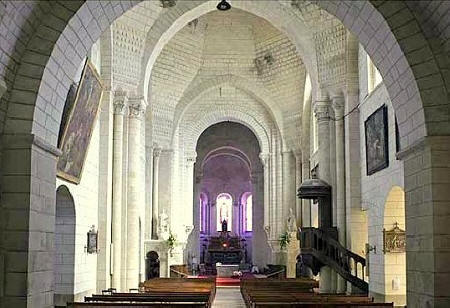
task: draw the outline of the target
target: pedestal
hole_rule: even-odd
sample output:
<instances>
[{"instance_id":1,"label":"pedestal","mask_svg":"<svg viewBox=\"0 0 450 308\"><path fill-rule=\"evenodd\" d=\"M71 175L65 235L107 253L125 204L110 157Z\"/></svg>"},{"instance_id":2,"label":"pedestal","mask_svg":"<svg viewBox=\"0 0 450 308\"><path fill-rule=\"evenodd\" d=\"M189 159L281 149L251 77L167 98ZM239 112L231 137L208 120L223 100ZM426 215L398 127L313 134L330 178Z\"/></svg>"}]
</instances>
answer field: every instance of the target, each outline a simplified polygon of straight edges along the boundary
<instances>
[{"instance_id":1,"label":"pedestal","mask_svg":"<svg viewBox=\"0 0 450 308\"><path fill-rule=\"evenodd\" d=\"M296 278L296 270L297 256L299 255L300 251L300 245L298 240L297 239L297 235L295 231L289 233L290 237L290 242L287 246L286 267L286 277L289 278Z\"/></svg>"}]
</instances>

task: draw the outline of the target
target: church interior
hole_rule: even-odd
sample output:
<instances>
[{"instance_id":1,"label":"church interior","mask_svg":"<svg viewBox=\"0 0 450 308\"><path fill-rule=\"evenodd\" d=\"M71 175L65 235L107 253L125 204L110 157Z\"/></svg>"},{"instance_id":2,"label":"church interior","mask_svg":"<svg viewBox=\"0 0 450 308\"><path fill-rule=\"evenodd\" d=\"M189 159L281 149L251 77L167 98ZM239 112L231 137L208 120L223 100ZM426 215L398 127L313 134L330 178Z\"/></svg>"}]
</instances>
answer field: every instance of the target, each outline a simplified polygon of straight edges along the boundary
<instances>
[{"instance_id":1,"label":"church interior","mask_svg":"<svg viewBox=\"0 0 450 308\"><path fill-rule=\"evenodd\" d=\"M337 1L297 0L93 0L11 1L0 1L0 307L325 307L450 307L450 1L398 1L376 0Z\"/></svg>"}]
</instances>

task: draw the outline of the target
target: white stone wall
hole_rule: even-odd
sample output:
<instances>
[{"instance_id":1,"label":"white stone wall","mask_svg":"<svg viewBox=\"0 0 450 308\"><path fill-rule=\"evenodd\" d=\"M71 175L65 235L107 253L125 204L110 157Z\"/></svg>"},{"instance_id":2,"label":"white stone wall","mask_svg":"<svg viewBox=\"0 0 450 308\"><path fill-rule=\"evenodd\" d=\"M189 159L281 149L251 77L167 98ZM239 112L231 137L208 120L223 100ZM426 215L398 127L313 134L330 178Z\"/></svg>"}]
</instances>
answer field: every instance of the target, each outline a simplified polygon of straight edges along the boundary
<instances>
[{"instance_id":1,"label":"white stone wall","mask_svg":"<svg viewBox=\"0 0 450 308\"><path fill-rule=\"evenodd\" d=\"M389 230L393 227L392 222L389 227L385 225L387 201L389 194L394 186L404 188L404 180L403 163L396 158L395 114L388 94L386 88L383 83L379 85L370 93L368 93L367 55L363 48L360 47L359 57L360 95L360 117L361 163L361 202L362 210L367 212L368 222L368 241L371 246L376 246L376 254L373 250L369 255L369 269L370 291L379 294L391 294L406 293L406 276L400 274L400 292L392 291L392 282L388 285L384 275L388 275L388 266L390 262L398 262L389 260L390 256L383 254L383 227ZM387 105L388 111L389 166L369 176L367 175L366 166L366 145L364 123L367 118L374 112L383 105ZM404 229L404 211L403 213L403 220L399 221L400 227ZM403 267L406 268L406 264L403 259Z\"/></svg>"},{"instance_id":2,"label":"white stone wall","mask_svg":"<svg viewBox=\"0 0 450 308\"><path fill-rule=\"evenodd\" d=\"M75 256L75 263L74 292L76 300L82 300L84 296L90 293L96 292L97 254L88 254L85 249L87 241L87 233L93 225L98 229L98 214L97 210L98 206L99 150L99 124L97 120L93 131L91 141L89 146L80 184L75 185L57 177L57 187L61 185L67 186L73 197L75 205L76 221Z\"/></svg>"}]
</instances>

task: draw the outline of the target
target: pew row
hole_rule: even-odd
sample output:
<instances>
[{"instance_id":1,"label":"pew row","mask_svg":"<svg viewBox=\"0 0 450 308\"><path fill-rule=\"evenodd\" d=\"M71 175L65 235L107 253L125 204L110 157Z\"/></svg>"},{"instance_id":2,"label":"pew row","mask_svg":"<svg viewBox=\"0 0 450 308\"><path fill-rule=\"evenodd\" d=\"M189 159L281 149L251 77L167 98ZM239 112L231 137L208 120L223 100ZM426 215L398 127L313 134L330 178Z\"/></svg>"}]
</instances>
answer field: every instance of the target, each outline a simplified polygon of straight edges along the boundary
<instances>
[{"instance_id":1,"label":"pew row","mask_svg":"<svg viewBox=\"0 0 450 308\"><path fill-rule=\"evenodd\" d=\"M374 303L372 298L366 296L358 295L330 294L319 294L312 291L317 287L317 281L306 279L285 279L281 280L259 279L241 280L241 292L245 303L247 307L256 307L260 308L265 307L393 307L393 303Z\"/></svg>"},{"instance_id":2,"label":"pew row","mask_svg":"<svg viewBox=\"0 0 450 308\"><path fill-rule=\"evenodd\" d=\"M215 279L183 279L161 278L157 278L140 284L138 293L124 293L110 292L110 294L96 294L86 297L84 302L69 303L67 307L161 307L211 307L216 291Z\"/></svg>"}]
</instances>

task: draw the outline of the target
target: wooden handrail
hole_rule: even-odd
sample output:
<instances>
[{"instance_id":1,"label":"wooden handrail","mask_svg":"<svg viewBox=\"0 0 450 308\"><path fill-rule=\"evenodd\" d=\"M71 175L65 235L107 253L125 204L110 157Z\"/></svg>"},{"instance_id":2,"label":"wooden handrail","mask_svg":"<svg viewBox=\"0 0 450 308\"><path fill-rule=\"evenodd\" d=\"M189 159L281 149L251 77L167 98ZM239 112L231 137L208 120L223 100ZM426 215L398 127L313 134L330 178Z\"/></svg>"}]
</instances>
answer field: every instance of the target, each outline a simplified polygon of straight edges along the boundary
<instances>
[{"instance_id":1,"label":"wooden handrail","mask_svg":"<svg viewBox=\"0 0 450 308\"><path fill-rule=\"evenodd\" d=\"M364 269L366 265L366 259L342 246L337 240L337 232L333 229L327 230L319 228L306 227L301 229L299 233L301 251L302 255L310 255L316 259L319 268L325 265L329 266L341 275L345 279L357 287L362 291L368 293L368 284L365 280ZM358 264L361 264L361 271L358 275ZM318 271L318 268L312 270Z\"/></svg>"}]
</instances>

